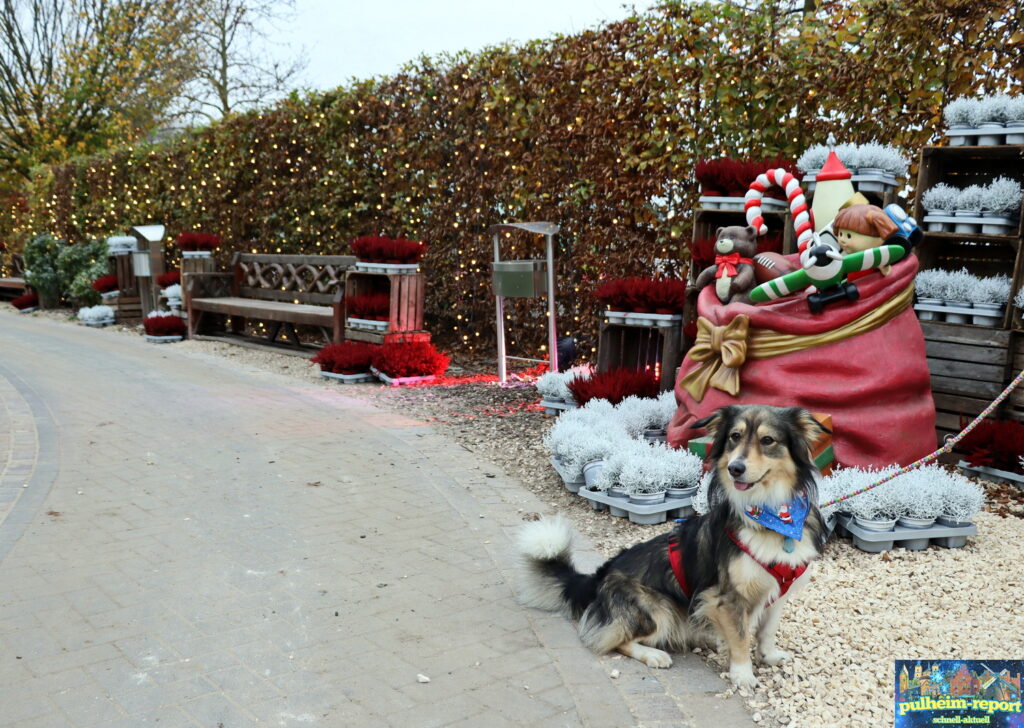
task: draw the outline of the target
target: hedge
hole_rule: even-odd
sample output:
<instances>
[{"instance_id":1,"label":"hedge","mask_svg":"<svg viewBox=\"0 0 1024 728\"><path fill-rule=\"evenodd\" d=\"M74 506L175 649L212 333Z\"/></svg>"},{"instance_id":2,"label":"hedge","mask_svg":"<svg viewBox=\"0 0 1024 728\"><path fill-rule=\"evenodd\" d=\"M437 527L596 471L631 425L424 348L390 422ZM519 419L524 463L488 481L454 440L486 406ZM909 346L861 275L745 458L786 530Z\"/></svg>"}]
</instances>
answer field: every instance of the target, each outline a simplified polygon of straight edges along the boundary
<instances>
[{"instance_id":1,"label":"hedge","mask_svg":"<svg viewBox=\"0 0 1024 728\"><path fill-rule=\"evenodd\" d=\"M549 220L561 224L557 262L561 332L578 336L585 351L595 345L599 307L590 292L608 275L649 275L657 258L681 269L696 190L691 171L697 159L723 154L796 155L831 132L849 141L884 140L912 151L939 137L941 105L952 96L1022 84L1020 29L1011 1L823 1L813 16L793 11L791 2L767 1L749 9L718 2L668 3L632 17L575 35L415 61L394 77L359 82L325 93L293 97L270 109L233 117L161 144L129 147L37 171L27 210L6 210L6 234L11 241L43 227L70 239L122 231L130 224L164 222L170 239L186 229L218 232L226 242L217 255L225 261L234 250L344 253L355 236L378 233L427 241L427 325L446 346L462 342L466 351L492 352L494 307L489 285L490 225L500 221ZM520 302L508 314L513 353L541 351L546 321L541 302ZM540 257L541 247L525 238L507 243L505 256Z\"/></svg>"}]
</instances>

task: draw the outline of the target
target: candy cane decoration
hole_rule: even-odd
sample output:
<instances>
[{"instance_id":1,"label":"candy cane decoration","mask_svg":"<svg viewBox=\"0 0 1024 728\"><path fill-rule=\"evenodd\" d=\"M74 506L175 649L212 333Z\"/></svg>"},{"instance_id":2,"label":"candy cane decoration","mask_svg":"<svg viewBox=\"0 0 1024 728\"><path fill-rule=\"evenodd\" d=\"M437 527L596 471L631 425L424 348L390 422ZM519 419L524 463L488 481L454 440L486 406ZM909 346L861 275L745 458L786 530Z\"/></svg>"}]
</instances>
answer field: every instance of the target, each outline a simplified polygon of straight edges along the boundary
<instances>
[{"instance_id":1,"label":"candy cane decoration","mask_svg":"<svg viewBox=\"0 0 1024 728\"><path fill-rule=\"evenodd\" d=\"M745 194L745 207L747 222L756 229L758 235L764 235L767 231L761 208L763 193L772 186L779 186L784 190L789 202L800 252L803 252L813 237L813 217L798 181L792 174L781 168L776 168L759 175Z\"/></svg>"}]
</instances>

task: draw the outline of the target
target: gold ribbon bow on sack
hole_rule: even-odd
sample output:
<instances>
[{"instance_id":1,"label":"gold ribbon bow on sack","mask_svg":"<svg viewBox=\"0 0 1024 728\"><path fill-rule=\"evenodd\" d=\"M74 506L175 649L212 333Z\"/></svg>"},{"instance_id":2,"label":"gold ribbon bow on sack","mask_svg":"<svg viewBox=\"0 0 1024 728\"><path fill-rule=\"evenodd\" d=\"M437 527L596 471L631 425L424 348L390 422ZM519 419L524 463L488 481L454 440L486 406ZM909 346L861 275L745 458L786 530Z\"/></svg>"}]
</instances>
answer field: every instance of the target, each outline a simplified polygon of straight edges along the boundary
<instances>
[{"instance_id":1,"label":"gold ribbon bow on sack","mask_svg":"<svg viewBox=\"0 0 1024 728\"><path fill-rule=\"evenodd\" d=\"M697 401L701 401L709 385L736 397L740 390L739 368L746 362L749 319L747 315L737 315L727 326L716 326L706 318L700 316L697 321L698 330L696 340L688 355L690 359L701 364L683 377L680 382L684 389Z\"/></svg>"}]
</instances>

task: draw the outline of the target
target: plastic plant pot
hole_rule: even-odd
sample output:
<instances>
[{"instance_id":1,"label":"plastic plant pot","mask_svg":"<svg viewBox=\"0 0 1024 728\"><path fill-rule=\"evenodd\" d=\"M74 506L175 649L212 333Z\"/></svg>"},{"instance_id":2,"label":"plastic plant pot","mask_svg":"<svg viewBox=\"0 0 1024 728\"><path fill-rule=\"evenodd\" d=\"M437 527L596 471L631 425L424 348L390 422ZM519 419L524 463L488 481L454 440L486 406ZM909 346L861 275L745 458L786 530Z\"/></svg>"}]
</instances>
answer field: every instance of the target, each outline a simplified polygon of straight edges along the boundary
<instances>
[{"instance_id":1,"label":"plastic plant pot","mask_svg":"<svg viewBox=\"0 0 1024 728\"><path fill-rule=\"evenodd\" d=\"M990 303L981 303L975 302L972 308L984 313L979 313L972 316L972 321L974 325L985 326L1000 326L1003 319L1003 308L1002 304Z\"/></svg>"},{"instance_id":2,"label":"plastic plant pot","mask_svg":"<svg viewBox=\"0 0 1024 728\"><path fill-rule=\"evenodd\" d=\"M646 429L643 434L644 439L650 442L667 442L667 433L665 429L661 428L652 428L650 429Z\"/></svg>"},{"instance_id":3,"label":"plastic plant pot","mask_svg":"<svg viewBox=\"0 0 1024 728\"><path fill-rule=\"evenodd\" d=\"M565 465L558 456L552 455L551 462L554 468L561 478L567 490L572 493L578 493L579 489L586 483L582 475L577 478L570 478L568 471L568 466Z\"/></svg>"},{"instance_id":4,"label":"plastic plant pot","mask_svg":"<svg viewBox=\"0 0 1024 728\"><path fill-rule=\"evenodd\" d=\"M629 502L640 505L651 505L664 502L666 493L662 491L657 493L632 493L628 494Z\"/></svg>"},{"instance_id":5,"label":"plastic plant pot","mask_svg":"<svg viewBox=\"0 0 1024 728\"><path fill-rule=\"evenodd\" d=\"M896 518L888 519L864 519L860 517L855 517L855 523L859 525L866 530L880 532L892 531L895 527L897 520Z\"/></svg>"},{"instance_id":6,"label":"plastic plant pot","mask_svg":"<svg viewBox=\"0 0 1024 728\"><path fill-rule=\"evenodd\" d=\"M986 130L986 133L979 134L977 137L977 145L982 146L992 146L1001 145L1005 142L1006 132L1005 134L1006 127L1000 122L982 122L976 127L980 130Z\"/></svg>"},{"instance_id":7,"label":"plastic plant pot","mask_svg":"<svg viewBox=\"0 0 1024 728\"><path fill-rule=\"evenodd\" d=\"M596 485L596 482L604 466L604 460L592 460L594 461L589 461L583 465L583 475L586 487L592 487Z\"/></svg>"},{"instance_id":8,"label":"plastic plant pot","mask_svg":"<svg viewBox=\"0 0 1024 728\"><path fill-rule=\"evenodd\" d=\"M902 516L897 520L898 525L902 527L916 529L921 529L931 527L935 522L936 518L917 518L906 516Z\"/></svg>"}]
</instances>

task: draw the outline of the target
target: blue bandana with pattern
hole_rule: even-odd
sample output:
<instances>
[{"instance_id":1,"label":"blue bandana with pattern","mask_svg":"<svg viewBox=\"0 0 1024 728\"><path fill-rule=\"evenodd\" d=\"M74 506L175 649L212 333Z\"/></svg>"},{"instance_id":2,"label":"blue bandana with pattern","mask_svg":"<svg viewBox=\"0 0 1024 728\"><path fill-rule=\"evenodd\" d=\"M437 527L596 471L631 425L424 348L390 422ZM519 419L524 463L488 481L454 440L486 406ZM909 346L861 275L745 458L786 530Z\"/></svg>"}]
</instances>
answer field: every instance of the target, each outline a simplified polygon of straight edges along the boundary
<instances>
[{"instance_id":1,"label":"blue bandana with pattern","mask_svg":"<svg viewBox=\"0 0 1024 728\"><path fill-rule=\"evenodd\" d=\"M792 539L801 540L804 522L809 511L809 500L804 496L800 496L788 503L784 504L773 510L768 508L749 505L744 507L744 514L764 527Z\"/></svg>"}]
</instances>

